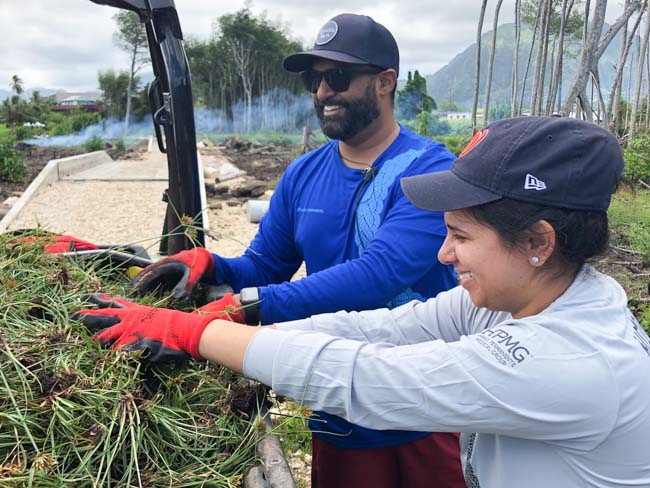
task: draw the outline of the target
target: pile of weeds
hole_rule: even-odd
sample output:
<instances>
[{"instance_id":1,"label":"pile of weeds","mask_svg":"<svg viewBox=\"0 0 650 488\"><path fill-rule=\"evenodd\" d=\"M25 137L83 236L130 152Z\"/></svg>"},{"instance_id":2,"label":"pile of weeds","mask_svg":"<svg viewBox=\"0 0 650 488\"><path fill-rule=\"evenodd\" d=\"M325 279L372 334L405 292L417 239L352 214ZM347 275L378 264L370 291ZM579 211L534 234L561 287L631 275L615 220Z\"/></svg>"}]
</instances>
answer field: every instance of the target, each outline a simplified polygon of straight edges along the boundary
<instances>
[{"instance_id":1,"label":"pile of weeds","mask_svg":"<svg viewBox=\"0 0 650 488\"><path fill-rule=\"evenodd\" d=\"M198 361L154 370L131 354L102 348L81 324L69 318L77 309L90 307L82 298L89 293L101 292L124 297L128 280L122 270L44 253L39 244L13 243L14 236L0 234L0 486L151 487L238 486L246 468L254 462L257 425L248 418L258 398L250 394L249 385L223 370Z\"/></svg>"}]
</instances>

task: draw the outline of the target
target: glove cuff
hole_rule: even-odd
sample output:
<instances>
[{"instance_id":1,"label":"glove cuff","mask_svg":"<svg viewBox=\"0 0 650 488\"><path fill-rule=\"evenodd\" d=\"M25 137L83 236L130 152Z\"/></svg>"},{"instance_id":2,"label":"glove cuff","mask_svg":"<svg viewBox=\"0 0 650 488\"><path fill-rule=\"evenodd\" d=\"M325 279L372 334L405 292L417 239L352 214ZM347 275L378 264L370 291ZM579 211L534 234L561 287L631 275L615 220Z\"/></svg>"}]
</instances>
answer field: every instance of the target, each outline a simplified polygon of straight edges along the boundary
<instances>
[{"instance_id":1,"label":"glove cuff","mask_svg":"<svg viewBox=\"0 0 650 488\"><path fill-rule=\"evenodd\" d=\"M216 318L208 316L201 316L193 328L186 348L184 348L190 355L193 359L199 361L203 359L199 352L200 339L204 331L208 324L212 322Z\"/></svg>"}]
</instances>

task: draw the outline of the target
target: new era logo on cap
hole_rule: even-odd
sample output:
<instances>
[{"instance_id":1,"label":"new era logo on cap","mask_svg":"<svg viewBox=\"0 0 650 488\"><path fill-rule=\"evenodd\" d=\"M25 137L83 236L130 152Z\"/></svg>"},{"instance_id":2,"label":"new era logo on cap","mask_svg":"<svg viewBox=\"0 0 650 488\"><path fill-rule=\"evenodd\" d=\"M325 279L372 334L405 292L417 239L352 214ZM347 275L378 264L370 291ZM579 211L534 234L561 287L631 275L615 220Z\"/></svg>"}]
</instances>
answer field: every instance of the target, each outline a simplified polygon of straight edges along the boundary
<instances>
[{"instance_id":1,"label":"new era logo on cap","mask_svg":"<svg viewBox=\"0 0 650 488\"><path fill-rule=\"evenodd\" d=\"M525 181L524 189L529 190L544 190L547 188L545 183L534 176L527 173Z\"/></svg>"}]
</instances>

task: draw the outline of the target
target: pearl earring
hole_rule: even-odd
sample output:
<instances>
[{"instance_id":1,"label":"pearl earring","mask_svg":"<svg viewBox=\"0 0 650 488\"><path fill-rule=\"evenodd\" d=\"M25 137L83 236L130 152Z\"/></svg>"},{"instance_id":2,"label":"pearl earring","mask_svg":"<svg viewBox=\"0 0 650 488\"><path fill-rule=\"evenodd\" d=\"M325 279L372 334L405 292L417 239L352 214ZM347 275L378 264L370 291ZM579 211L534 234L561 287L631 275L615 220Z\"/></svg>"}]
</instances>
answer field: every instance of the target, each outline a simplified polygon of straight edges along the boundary
<instances>
[{"instance_id":1,"label":"pearl earring","mask_svg":"<svg viewBox=\"0 0 650 488\"><path fill-rule=\"evenodd\" d=\"M540 260L541 259L537 256L532 256L530 260L533 265L535 265L539 264Z\"/></svg>"}]
</instances>

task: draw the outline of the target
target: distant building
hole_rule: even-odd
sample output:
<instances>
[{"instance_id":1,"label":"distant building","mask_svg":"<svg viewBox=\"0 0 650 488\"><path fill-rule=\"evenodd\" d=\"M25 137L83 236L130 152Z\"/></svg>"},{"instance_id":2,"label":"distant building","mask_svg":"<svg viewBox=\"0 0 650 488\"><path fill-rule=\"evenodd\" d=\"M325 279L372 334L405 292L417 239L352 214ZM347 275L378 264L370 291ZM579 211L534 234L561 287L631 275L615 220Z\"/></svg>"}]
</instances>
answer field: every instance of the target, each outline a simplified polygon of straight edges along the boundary
<instances>
[{"instance_id":1,"label":"distant building","mask_svg":"<svg viewBox=\"0 0 650 488\"><path fill-rule=\"evenodd\" d=\"M471 121L472 116L472 112L447 112L446 116L447 120L466 120Z\"/></svg>"},{"instance_id":2,"label":"distant building","mask_svg":"<svg viewBox=\"0 0 650 488\"><path fill-rule=\"evenodd\" d=\"M52 106L52 111L64 112L68 112L76 110L80 110L88 112L97 112L99 109L97 101L102 97L99 92L89 92L85 93L59 93L54 96L56 104Z\"/></svg>"}]
</instances>

